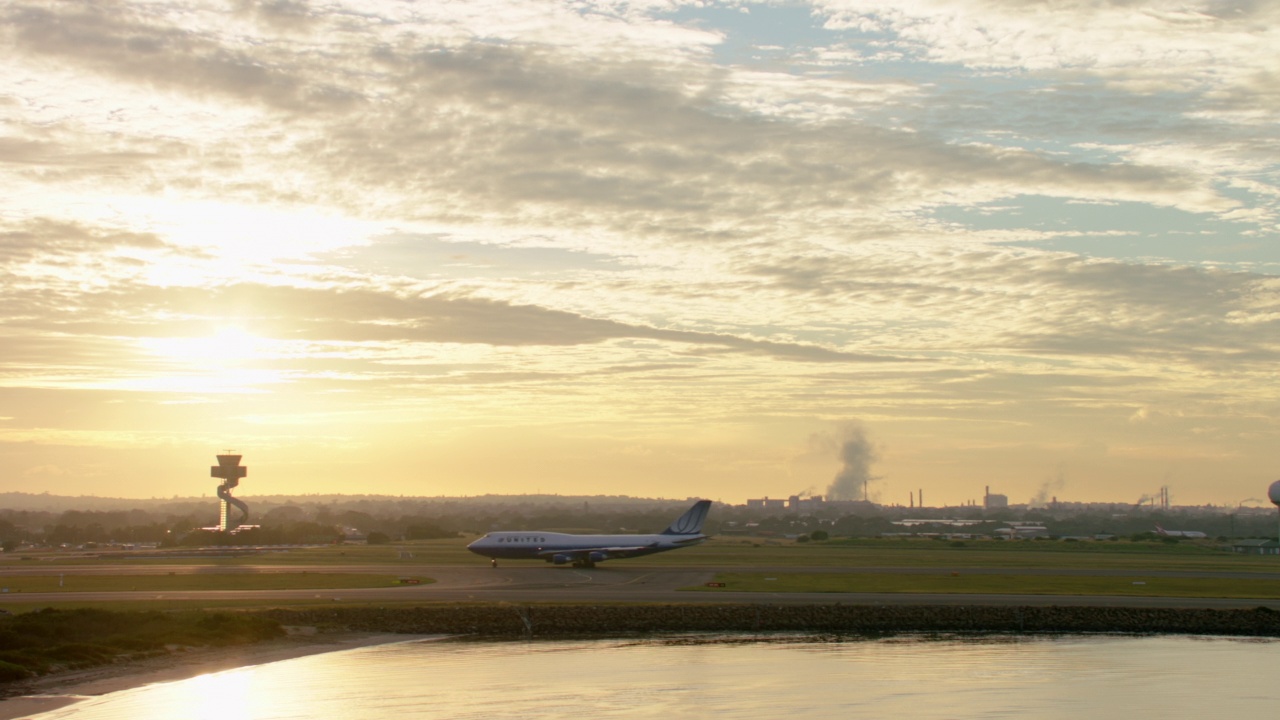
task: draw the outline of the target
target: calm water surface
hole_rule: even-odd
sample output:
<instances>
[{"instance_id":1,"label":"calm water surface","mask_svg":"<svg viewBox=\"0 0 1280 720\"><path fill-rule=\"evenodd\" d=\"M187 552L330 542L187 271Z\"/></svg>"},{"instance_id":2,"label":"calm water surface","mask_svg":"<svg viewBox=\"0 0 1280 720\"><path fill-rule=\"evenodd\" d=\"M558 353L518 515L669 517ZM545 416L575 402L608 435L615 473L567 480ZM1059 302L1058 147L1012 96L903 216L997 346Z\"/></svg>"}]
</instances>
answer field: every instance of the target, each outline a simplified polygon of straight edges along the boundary
<instances>
[{"instance_id":1,"label":"calm water surface","mask_svg":"<svg viewBox=\"0 0 1280 720\"><path fill-rule=\"evenodd\" d=\"M111 694L34 717L85 720L268 720L285 719L382 720L388 718L1007 718L1280 718L1280 642L1186 637L903 639L824 642L784 636L771 638L718 636L635 641L593 641L510 643L418 641L318 655Z\"/></svg>"}]
</instances>

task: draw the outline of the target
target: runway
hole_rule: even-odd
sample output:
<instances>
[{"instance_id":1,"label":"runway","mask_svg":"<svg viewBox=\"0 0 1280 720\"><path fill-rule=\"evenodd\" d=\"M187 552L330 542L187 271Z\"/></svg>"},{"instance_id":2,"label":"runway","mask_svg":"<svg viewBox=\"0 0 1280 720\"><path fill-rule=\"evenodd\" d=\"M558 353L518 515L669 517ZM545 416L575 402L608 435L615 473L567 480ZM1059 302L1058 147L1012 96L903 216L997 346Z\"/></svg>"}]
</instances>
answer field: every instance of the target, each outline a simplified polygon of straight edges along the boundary
<instances>
[{"instance_id":1,"label":"runway","mask_svg":"<svg viewBox=\"0 0 1280 720\"><path fill-rule=\"evenodd\" d=\"M720 572L949 574L957 571L972 574L1177 577L1280 579L1280 573L1149 572L1025 569L741 567L650 567L616 564L587 569L538 565L484 566L332 566L219 566L175 565L150 566L55 566L26 568L8 567L0 571L3 575L110 574L123 575L285 573L364 573L432 577L436 582L428 585L335 590L177 591L169 592L141 591L66 593L0 593L0 604L126 601L259 601L267 604L309 601L414 603L465 602L553 603L725 603L790 604L1032 606L1136 607L1246 609L1264 606L1280 610L1280 599L1239 599L1061 595L874 593L773 593L683 589L704 587Z\"/></svg>"},{"instance_id":2,"label":"runway","mask_svg":"<svg viewBox=\"0 0 1280 720\"><path fill-rule=\"evenodd\" d=\"M584 572L569 566L552 566L535 562L504 561L500 567L492 568L483 562L470 565L349 564L302 564L220 565L177 563L158 565L108 564L60 565L0 565L0 576L27 576L88 575L141 576L175 574L263 574L316 573L406 575L426 575L443 582L457 574L468 579L458 581L471 584L486 583L496 578L498 582L508 582L526 572L545 581L556 576L545 574ZM674 567L649 565L641 561L615 562L597 566L598 581L608 583L611 577L629 577L636 574L695 572L702 573L730 573L945 575L953 574L978 575L1109 577L1140 577L1280 580L1280 572L1204 571L1172 571L1137 569L1029 568L882 566L759 566L737 565Z\"/></svg>"}]
</instances>

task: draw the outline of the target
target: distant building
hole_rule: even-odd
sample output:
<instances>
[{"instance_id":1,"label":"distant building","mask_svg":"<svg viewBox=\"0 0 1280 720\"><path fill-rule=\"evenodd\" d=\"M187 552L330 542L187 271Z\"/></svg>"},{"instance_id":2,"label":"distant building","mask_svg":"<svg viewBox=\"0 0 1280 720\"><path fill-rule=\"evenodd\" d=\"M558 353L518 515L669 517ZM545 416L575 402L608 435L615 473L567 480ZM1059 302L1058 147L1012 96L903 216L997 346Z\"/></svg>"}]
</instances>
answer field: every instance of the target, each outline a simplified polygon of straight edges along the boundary
<instances>
[{"instance_id":1,"label":"distant building","mask_svg":"<svg viewBox=\"0 0 1280 720\"><path fill-rule=\"evenodd\" d=\"M992 494L987 487L984 496L984 509L1007 509L1009 504L1007 495L1001 494Z\"/></svg>"},{"instance_id":2,"label":"distant building","mask_svg":"<svg viewBox=\"0 0 1280 720\"><path fill-rule=\"evenodd\" d=\"M946 518L942 519L922 518L916 519L907 518L900 520L892 521L892 524L907 527L927 525L964 528L980 524L984 521L969 519L954 519Z\"/></svg>"},{"instance_id":3,"label":"distant building","mask_svg":"<svg viewBox=\"0 0 1280 720\"><path fill-rule=\"evenodd\" d=\"M1233 541L1233 551L1240 554L1280 555L1280 543L1275 540L1267 539L1245 539Z\"/></svg>"},{"instance_id":4,"label":"distant building","mask_svg":"<svg viewBox=\"0 0 1280 720\"><path fill-rule=\"evenodd\" d=\"M871 502L863 500L829 500L825 502L825 507L840 512L852 515L867 516L878 515L880 510L879 506Z\"/></svg>"},{"instance_id":5,"label":"distant building","mask_svg":"<svg viewBox=\"0 0 1280 720\"><path fill-rule=\"evenodd\" d=\"M779 510L786 509L787 501L783 499L773 499L767 497L760 499L747 499L747 508L752 509Z\"/></svg>"},{"instance_id":6,"label":"distant building","mask_svg":"<svg viewBox=\"0 0 1280 720\"><path fill-rule=\"evenodd\" d=\"M823 496L818 495L806 497L802 497L794 495L788 499L788 508L793 511L800 512L810 512L819 510L825 507L825 502Z\"/></svg>"}]
</instances>

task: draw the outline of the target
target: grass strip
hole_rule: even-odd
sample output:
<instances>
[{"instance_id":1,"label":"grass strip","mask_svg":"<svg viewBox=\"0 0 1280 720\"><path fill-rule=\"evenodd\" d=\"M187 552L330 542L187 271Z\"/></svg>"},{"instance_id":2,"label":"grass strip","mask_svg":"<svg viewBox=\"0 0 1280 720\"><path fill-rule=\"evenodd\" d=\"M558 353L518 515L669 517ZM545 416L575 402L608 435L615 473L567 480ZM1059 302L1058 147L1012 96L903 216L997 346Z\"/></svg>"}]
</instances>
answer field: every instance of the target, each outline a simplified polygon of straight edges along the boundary
<instances>
[{"instance_id":1,"label":"grass strip","mask_svg":"<svg viewBox=\"0 0 1280 720\"><path fill-rule=\"evenodd\" d=\"M805 592L834 593L1018 594L1037 595L1080 595L1215 598L1280 598L1280 580L1200 578L1057 576L1051 575L933 575L878 573L824 573L820 574L754 573L720 573L714 580L725 587L698 586L684 589L711 592L731 591L789 593Z\"/></svg>"},{"instance_id":2,"label":"grass strip","mask_svg":"<svg viewBox=\"0 0 1280 720\"><path fill-rule=\"evenodd\" d=\"M352 573L272 573L143 575L80 575L0 576L0 588L9 593L57 593L141 591L152 592L196 591L309 590L323 590L369 588L401 585L402 576ZM420 584L427 584L435 581L429 578L413 577Z\"/></svg>"},{"instance_id":3,"label":"grass strip","mask_svg":"<svg viewBox=\"0 0 1280 720\"><path fill-rule=\"evenodd\" d=\"M914 538L835 539L825 542L797 543L759 538L718 537L696 547L626 561L630 567L672 567L738 566L747 571L754 567L899 567L1070 568L1131 570L1135 575L1157 570L1194 570L1272 573L1280 571L1275 557L1231 553L1229 548L1205 540L1173 543L1120 541L1110 542L1007 541L979 540L951 542ZM214 567L271 565L286 568L292 565L385 566L389 574L397 567L448 566L485 566L488 561L465 550L466 539L444 539L371 546L326 546L271 550L247 556L215 558L185 555L123 554L100 558L94 556L64 557L57 553L30 554L28 560L6 554L0 558L0 576L6 566L29 566L36 562L44 566L97 564L112 565L198 565Z\"/></svg>"}]
</instances>

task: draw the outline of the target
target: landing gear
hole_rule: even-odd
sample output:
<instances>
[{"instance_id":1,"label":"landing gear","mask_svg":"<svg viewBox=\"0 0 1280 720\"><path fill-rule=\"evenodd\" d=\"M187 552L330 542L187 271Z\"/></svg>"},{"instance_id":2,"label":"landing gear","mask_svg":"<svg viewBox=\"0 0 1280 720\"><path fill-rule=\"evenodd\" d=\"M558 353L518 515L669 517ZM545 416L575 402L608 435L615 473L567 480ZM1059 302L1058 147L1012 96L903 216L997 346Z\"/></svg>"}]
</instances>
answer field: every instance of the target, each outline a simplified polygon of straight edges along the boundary
<instances>
[{"instance_id":1,"label":"landing gear","mask_svg":"<svg viewBox=\"0 0 1280 720\"><path fill-rule=\"evenodd\" d=\"M574 562L573 565L574 567L585 568L595 568L595 563L589 560L580 560Z\"/></svg>"},{"instance_id":2,"label":"landing gear","mask_svg":"<svg viewBox=\"0 0 1280 720\"><path fill-rule=\"evenodd\" d=\"M494 559L491 559L491 567L493 568L497 568L498 566L498 562L496 558L492 558Z\"/></svg>"}]
</instances>

